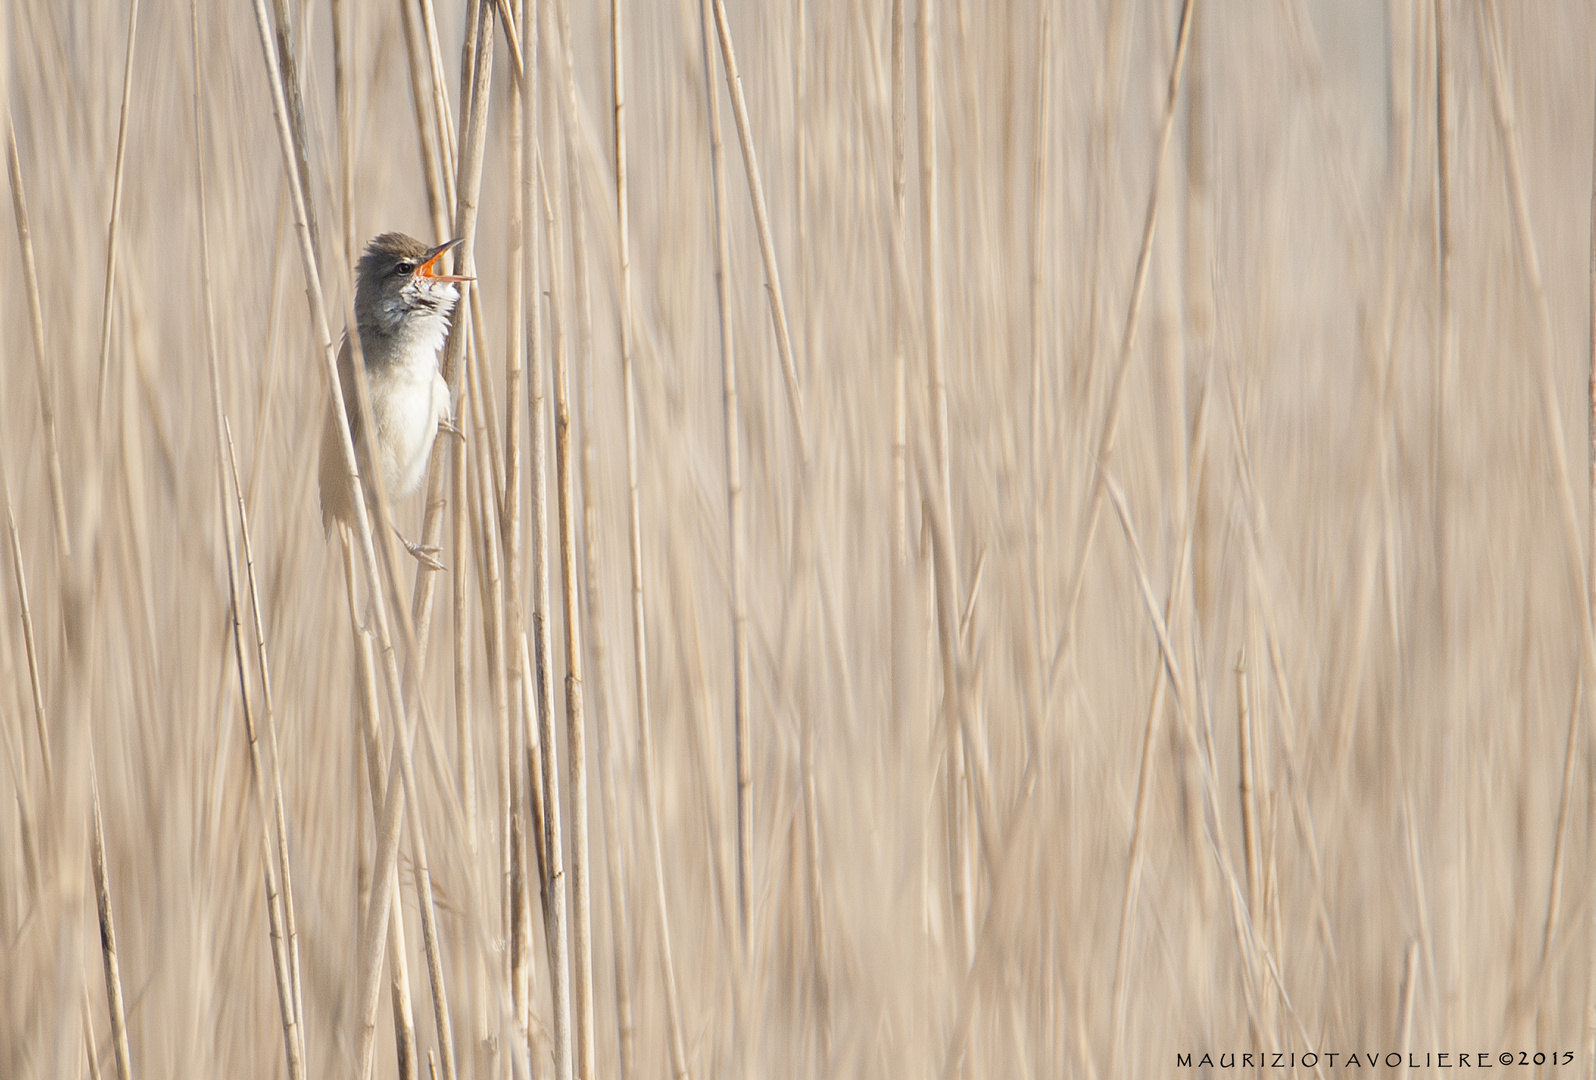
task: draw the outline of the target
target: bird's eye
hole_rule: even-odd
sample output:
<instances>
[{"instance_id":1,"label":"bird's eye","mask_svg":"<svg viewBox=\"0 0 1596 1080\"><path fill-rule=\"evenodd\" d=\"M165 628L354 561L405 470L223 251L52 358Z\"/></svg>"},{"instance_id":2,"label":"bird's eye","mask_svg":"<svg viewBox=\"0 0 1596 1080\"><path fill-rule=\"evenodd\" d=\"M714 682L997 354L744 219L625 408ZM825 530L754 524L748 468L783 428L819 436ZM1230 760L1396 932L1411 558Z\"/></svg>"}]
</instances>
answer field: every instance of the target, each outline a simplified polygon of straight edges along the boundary
<instances>
[{"instance_id":1,"label":"bird's eye","mask_svg":"<svg viewBox=\"0 0 1596 1080\"><path fill-rule=\"evenodd\" d=\"M395 273L398 275L408 275L415 270L416 264L410 260L406 260L398 263L395 267Z\"/></svg>"}]
</instances>

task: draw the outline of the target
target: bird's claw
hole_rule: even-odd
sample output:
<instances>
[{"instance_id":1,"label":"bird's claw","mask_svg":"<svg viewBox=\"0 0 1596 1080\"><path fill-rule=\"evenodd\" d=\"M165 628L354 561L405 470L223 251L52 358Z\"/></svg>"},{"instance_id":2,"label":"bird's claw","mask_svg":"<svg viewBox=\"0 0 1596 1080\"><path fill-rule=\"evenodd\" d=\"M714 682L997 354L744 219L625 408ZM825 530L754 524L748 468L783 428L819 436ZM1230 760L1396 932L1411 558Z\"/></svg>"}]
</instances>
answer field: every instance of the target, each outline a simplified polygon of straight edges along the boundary
<instances>
[{"instance_id":1,"label":"bird's claw","mask_svg":"<svg viewBox=\"0 0 1596 1080\"><path fill-rule=\"evenodd\" d=\"M442 571L447 568L436 558L441 552L441 547L414 543L405 538L396 528L395 533L410 555L422 564L434 570Z\"/></svg>"}]
</instances>

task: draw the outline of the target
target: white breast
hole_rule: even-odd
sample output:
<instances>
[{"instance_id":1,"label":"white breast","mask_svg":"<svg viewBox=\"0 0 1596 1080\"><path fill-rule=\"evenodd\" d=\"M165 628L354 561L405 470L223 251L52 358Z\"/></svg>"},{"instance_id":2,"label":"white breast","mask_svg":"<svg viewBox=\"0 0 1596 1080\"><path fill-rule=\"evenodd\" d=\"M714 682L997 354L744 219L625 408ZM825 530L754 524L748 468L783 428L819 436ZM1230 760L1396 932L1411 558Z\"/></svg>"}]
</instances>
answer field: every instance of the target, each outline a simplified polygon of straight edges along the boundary
<instances>
[{"instance_id":1,"label":"white breast","mask_svg":"<svg viewBox=\"0 0 1596 1080\"><path fill-rule=\"evenodd\" d=\"M395 360L373 372L373 410L382 449L384 479L391 498L397 499L413 492L423 479L440 420L450 413L449 391L439 372L438 354L448 331L447 319L440 317L413 317L397 347Z\"/></svg>"}]
</instances>

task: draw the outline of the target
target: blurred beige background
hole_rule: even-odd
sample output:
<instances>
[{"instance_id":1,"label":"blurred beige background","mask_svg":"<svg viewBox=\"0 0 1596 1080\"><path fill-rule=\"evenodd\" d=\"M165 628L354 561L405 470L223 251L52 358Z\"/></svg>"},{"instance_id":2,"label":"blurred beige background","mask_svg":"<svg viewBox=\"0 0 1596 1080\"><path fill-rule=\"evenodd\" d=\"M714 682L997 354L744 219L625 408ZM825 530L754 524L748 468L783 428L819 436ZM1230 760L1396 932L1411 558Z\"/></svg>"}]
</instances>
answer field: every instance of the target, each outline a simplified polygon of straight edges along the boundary
<instances>
[{"instance_id":1,"label":"blurred beige background","mask_svg":"<svg viewBox=\"0 0 1596 1080\"><path fill-rule=\"evenodd\" d=\"M1158 189L1152 187L1181 7L1177 3L933 3L935 161L921 156L917 3L905 11L904 218L894 214L893 4L727 3L779 266L811 456L796 439L730 100L720 74L746 544L740 572L730 563L709 147L698 5L623 3L641 546L666 904L688 1062L697 1076L1146 1076L1172 1073L1178 1052L1570 1050L1586 1074L1596 953L1589 629L1592 142L1596 27L1586 4L1197 3ZM232 626L201 270L196 152L205 164L220 401L235 438L271 676L302 959L307 1075L347 1075L355 1061L357 937L374 844L341 556L320 528L313 468L326 399L252 6L198 5L199 142L189 4L142 0L134 42L110 326L102 318L129 7L13 0L0 16L6 89L37 267L44 350L37 362L16 228L0 239L0 461L16 525L0 564L0 1075L73 1076L114 1064L88 854L89 756L95 761L135 1075L286 1076ZM590 781L597 1074L621 1074L617 978L628 992L634 1075L668 1075L668 1031L635 706L607 5L571 5L578 115L563 107L555 13L519 33L540 68L539 145L561 257L534 216L544 348L564 304L578 438L592 445L583 569L589 769L610 749L615 813ZM480 518L466 550L446 543L423 692L433 733L415 753L461 1075L526 1075L508 1005L500 761L519 762L494 719ZM388 228L433 237L400 5L343 4L353 201L345 207L330 5L287 3L301 70L319 254L336 339L358 245ZM479 377L505 429L508 383L519 194L511 176L511 57L497 35L476 249L481 305ZM746 582L754 828L748 956L738 941L731 585ZM401 874L419 1048L437 1047L407 853ZM532 1072L551 1076L549 970L539 913L531 962ZM465 4L435 0L445 92L458 111ZM592 347L584 349L569 232L573 198L584 211ZM928 386L933 332L946 376L946 489ZM378 1015L377 1076L397 1075L386 982ZM55 411L65 533L53 507L44 399ZM1437 85L1445 87L1448 226L1442 245ZM549 610L559 727L566 646L559 610ZM41 696L33 692L19 582L26 584ZM1151 197L1157 196L1144 288L1134 284ZM939 604L958 618L953 656L937 633ZM395 507L407 537L423 520L418 496ZM469 582L464 623L450 615L454 574ZM901 370L904 484L893 471ZM246 611L251 703L264 707ZM922 202L931 163L938 193L930 236ZM1515 218L1515 168L1530 233ZM939 303L924 277L934 245Z\"/></svg>"}]
</instances>

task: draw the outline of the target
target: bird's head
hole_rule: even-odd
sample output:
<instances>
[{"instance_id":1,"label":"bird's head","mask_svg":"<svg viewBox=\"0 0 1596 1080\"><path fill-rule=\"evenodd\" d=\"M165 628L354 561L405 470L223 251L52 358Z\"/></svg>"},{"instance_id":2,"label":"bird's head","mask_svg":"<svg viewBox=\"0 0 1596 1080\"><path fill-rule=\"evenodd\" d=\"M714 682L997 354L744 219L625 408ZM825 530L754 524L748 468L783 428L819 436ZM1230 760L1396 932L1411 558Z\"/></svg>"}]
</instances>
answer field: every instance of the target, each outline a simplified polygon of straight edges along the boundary
<instances>
[{"instance_id":1,"label":"bird's head","mask_svg":"<svg viewBox=\"0 0 1596 1080\"><path fill-rule=\"evenodd\" d=\"M408 235L390 232L379 235L369 243L357 266L356 313L362 336L399 334L412 320L447 319L460 295L455 283L475 279L438 272L443 256L461 241L457 239L430 248Z\"/></svg>"}]
</instances>

